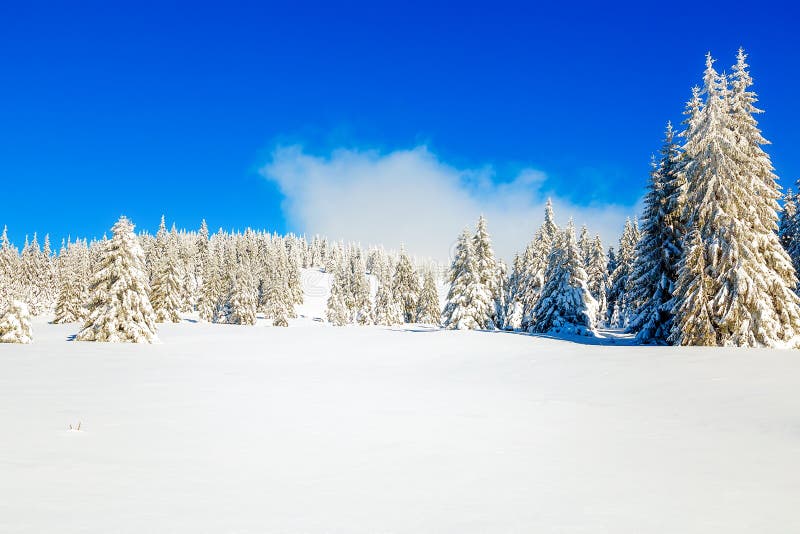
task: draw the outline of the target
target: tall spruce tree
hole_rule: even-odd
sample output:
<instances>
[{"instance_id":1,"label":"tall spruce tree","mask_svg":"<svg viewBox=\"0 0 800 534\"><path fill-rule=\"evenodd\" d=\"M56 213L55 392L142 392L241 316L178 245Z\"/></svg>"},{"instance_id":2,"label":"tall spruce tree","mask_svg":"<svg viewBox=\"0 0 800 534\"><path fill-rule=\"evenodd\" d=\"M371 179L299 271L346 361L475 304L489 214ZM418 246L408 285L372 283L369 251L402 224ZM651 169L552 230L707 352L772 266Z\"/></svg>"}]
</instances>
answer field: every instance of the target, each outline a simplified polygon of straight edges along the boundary
<instances>
[{"instance_id":1,"label":"tall spruce tree","mask_svg":"<svg viewBox=\"0 0 800 534\"><path fill-rule=\"evenodd\" d=\"M672 326L672 293L677 277L677 268L682 252L682 240L681 229L674 226L678 221L675 214L669 212L671 198L679 188L679 151L671 124L668 123L662 148L660 161L653 166L650 183L644 201L641 236L636 246L636 252L629 280L627 298L632 308L628 330L635 333L639 342L663 344L667 342Z\"/></svg>"},{"instance_id":2,"label":"tall spruce tree","mask_svg":"<svg viewBox=\"0 0 800 534\"><path fill-rule=\"evenodd\" d=\"M713 59L708 54L704 76L705 103L684 146L686 157L692 162L687 178L687 218L697 229L704 254L704 264L709 286L705 294L709 301L707 310L713 330L715 344L722 346L797 346L800 329L800 300L794 292L797 280L790 258L782 248L777 233L778 186L769 158L762 148L766 141L760 134L754 115L760 112L755 106L756 96L749 88L752 84L745 61L744 53L740 51L734 68L732 90L728 85L728 79L713 68ZM677 299L675 306L677 313L686 314L686 304ZM690 321L681 315L677 328L682 328ZM683 278L682 283L692 285L693 281ZM687 294L687 288L681 288L679 295Z\"/></svg>"},{"instance_id":3,"label":"tall spruce tree","mask_svg":"<svg viewBox=\"0 0 800 534\"><path fill-rule=\"evenodd\" d=\"M473 237L473 246L476 264L478 271L479 280L491 296L492 304L489 315L483 322L486 328L495 329L500 321L503 296L503 289L501 269L500 264L495 257L487 227L487 221L482 214L476 225L476 231Z\"/></svg>"},{"instance_id":4,"label":"tall spruce tree","mask_svg":"<svg viewBox=\"0 0 800 534\"><path fill-rule=\"evenodd\" d=\"M518 293L519 300L522 304L522 317L521 325L523 329L530 330L535 320L534 310L545 282L546 272L553 246L559 236L560 232L556 223L551 199L548 199L545 208L545 214L543 223L526 249L523 258L522 274L519 281L520 287Z\"/></svg>"},{"instance_id":5,"label":"tall spruce tree","mask_svg":"<svg viewBox=\"0 0 800 534\"><path fill-rule=\"evenodd\" d=\"M475 255L473 238L466 228L458 239L454 258L449 273L450 286L445 307L443 313L443 325L449 329L484 329L492 307L493 300L490 292L480 281L480 274Z\"/></svg>"}]
</instances>

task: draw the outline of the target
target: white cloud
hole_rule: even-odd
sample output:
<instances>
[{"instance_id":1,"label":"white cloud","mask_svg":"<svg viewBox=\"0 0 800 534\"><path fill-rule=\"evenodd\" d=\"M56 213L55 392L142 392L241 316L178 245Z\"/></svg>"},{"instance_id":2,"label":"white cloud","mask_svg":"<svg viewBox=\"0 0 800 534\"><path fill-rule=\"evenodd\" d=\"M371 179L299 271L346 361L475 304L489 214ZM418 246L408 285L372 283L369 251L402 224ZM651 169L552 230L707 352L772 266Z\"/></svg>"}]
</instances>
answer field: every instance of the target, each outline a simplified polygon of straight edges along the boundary
<instances>
[{"instance_id":1,"label":"white cloud","mask_svg":"<svg viewBox=\"0 0 800 534\"><path fill-rule=\"evenodd\" d=\"M481 212L487 217L495 248L500 257L509 259L527 244L541 223L546 199L552 197L557 220L564 224L572 216L577 226L586 223L592 233L599 233L606 244L616 242L626 217L636 213L636 207L612 204L580 206L547 192L547 176L539 170L525 169L511 182L495 183L491 167L479 169L459 169L442 162L424 146L384 154L374 151L336 149L327 157L311 156L299 146L278 147L273 153L271 161L260 170L263 176L277 184L285 197L283 208L289 223L301 231L364 244L382 244L388 248L397 248L403 242L411 254L442 260L447 259L453 242L465 226L473 226Z\"/></svg>"}]
</instances>

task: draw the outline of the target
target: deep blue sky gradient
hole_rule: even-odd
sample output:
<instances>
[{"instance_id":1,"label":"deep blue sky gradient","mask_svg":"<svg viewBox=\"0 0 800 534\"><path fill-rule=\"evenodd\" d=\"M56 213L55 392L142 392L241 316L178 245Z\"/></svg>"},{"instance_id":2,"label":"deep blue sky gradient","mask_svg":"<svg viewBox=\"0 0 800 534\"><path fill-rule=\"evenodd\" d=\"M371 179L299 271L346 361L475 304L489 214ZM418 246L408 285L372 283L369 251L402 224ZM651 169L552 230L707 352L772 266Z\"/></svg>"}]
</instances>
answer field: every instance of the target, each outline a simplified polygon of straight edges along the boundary
<instances>
[{"instance_id":1,"label":"deep blue sky gradient","mask_svg":"<svg viewBox=\"0 0 800 534\"><path fill-rule=\"evenodd\" d=\"M281 194L257 173L277 143L300 143L317 154L342 146L391 150L425 143L446 162L463 167L494 165L500 180L511 179L519 169L530 165L549 174L553 190L581 202L635 202L645 185L650 154L658 149L666 119L678 121L693 84L700 83L705 52L710 49L723 69L732 64L738 45L746 47L763 109L762 128L773 144L769 151L785 186L800 176L800 107L797 100L800 68L800 46L793 8L760 2L741 12L734 3L638 3L634 6L550 2L549 8L522 3L346 2L337 5L309 2L27 2L0 3L0 225L8 224L11 237L20 245L26 233L50 233L57 242L64 234L99 236L124 212L143 229L155 230L162 213L180 226L194 228L204 216L211 227L289 230L280 210Z\"/></svg>"}]
</instances>

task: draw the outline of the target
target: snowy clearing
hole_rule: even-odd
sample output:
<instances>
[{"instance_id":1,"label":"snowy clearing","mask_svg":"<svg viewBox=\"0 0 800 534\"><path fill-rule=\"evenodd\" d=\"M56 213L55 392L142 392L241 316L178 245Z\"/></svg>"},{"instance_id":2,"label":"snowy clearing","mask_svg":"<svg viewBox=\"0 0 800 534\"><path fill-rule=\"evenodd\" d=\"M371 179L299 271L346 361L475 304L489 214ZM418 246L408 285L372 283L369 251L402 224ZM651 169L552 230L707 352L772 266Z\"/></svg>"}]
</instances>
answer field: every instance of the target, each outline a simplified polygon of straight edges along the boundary
<instances>
[{"instance_id":1,"label":"snowy clearing","mask_svg":"<svg viewBox=\"0 0 800 534\"><path fill-rule=\"evenodd\" d=\"M159 326L159 346L68 342L78 325L52 325L34 320L34 345L0 345L0 533L278 532L284 533L565 532L787 533L800 531L796 505L800 496L799 358L790 351L624 347L593 345L509 333L439 331L425 328L328 327L301 317L289 328L249 327L186 322Z\"/></svg>"}]
</instances>

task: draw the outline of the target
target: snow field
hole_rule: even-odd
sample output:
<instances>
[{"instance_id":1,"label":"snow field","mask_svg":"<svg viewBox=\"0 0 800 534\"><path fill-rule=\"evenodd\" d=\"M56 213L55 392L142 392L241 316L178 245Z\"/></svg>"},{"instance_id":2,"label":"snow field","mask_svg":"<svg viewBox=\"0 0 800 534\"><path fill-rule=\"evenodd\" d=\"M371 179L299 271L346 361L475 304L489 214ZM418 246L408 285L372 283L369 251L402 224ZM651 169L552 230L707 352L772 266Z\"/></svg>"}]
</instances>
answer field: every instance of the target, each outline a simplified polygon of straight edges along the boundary
<instances>
[{"instance_id":1,"label":"snow field","mask_svg":"<svg viewBox=\"0 0 800 534\"><path fill-rule=\"evenodd\" d=\"M325 327L309 318L298 318L288 328L184 323L159 325L159 345L68 342L79 325L52 325L34 319L34 345L0 345L0 533L62 532L307 532L320 533L547 532L782 533L800 531L796 505L800 491L797 377L800 363L792 351L624 347L595 345L509 333L432 330L428 328ZM82 431L68 431L80 421Z\"/></svg>"}]
</instances>

